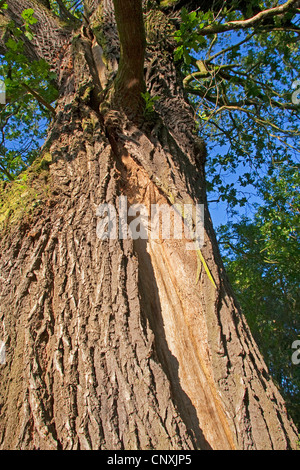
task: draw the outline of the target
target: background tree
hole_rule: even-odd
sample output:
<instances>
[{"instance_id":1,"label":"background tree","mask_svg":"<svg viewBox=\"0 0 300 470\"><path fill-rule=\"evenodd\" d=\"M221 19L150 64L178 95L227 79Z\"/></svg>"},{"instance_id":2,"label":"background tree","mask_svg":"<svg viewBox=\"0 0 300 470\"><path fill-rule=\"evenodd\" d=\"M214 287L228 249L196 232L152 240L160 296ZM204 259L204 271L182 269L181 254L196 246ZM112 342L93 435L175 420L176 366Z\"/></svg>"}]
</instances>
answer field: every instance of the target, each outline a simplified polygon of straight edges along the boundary
<instances>
[{"instance_id":1,"label":"background tree","mask_svg":"<svg viewBox=\"0 0 300 470\"><path fill-rule=\"evenodd\" d=\"M2 185L1 315L1 333L6 345L6 364L1 366L0 404L1 408L0 441L1 448L108 448L113 449L296 448L297 432L287 414L285 405L270 376L233 294L223 267L208 211L205 172L206 149L195 124L197 109L188 101L188 95L199 96L203 102L199 120L215 127L225 125L229 118L239 132L240 126L232 111L248 115L261 128L279 127L268 119L262 80L260 95L250 69L251 52L242 74L236 63L241 58L231 45L221 49L216 40L229 32L242 33L237 48L256 37L262 52L256 65L261 75L266 54L263 50L265 34L286 34L297 40L298 2L290 0L283 4L226 2L150 1L130 0L70 2L14 0L2 5L0 48L8 74L8 97L12 86L23 86L27 98L34 99L34 110L44 118L53 117L40 158L13 183ZM203 203L205 207L205 242L201 251L187 252L184 241L172 240L164 241L100 240L96 238L97 208L100 203L113 203L117 208L121 195L127 195L130 204ZM288 94L282 91L279 97L274 80L275 92L268 90L269 105L296 115L287 136L296 137L297 108L288 104ZM8 157L8 147L4 147L4 180L13 179L33 158ZM31 67L53 87L43 86L43 80L26 81ZM214 113L208 112L207 101L215 105ZM214 90L204 81L213 76ZM222 57L228 59L224 66L216 60ZM207 58L195 56L206 49ZM223 111L229 111L222 123ZM215 178L213 170L207 180Z\"/></svg>"},{"instance_id":2,"label":"background tree","mask_svg":"<svg viewBox=\"0 0 300 470\"><path fill-rule=\"evenodd\" d=\"M266 360L272 375L284 394L288 408L299 427L299 368L291 361L291 347L296 338L299 338L299 241L298 237L299 223L299 167L282 165L273 177L265 179L260 191L263 200L253 220L245 219L238 223L232 223L219 228L219 241L223 246L226 268L247 318L252 332Z\"/></svg>"}]
</instances>

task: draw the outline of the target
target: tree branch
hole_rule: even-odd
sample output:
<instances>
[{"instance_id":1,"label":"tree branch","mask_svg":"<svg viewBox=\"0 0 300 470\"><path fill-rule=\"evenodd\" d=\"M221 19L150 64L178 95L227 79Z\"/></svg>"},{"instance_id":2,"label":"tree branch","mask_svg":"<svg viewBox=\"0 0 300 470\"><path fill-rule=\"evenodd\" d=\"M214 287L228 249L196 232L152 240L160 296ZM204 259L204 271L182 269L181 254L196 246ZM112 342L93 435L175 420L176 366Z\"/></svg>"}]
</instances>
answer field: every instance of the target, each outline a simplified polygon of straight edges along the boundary
<instances>
[{"instance_id":1,"label":"tree branch","mask_svg":"<svg viewBox=\"0 0 300 470\"><path fill-rule=\"evenodd\" d=\"M260 11L259 13L252 17L244 20L233 21L226 23L212 24L198 31L199 35L204 36L212 34L216 34L234 30L244 29L253 27L258 25L267 19L277 17L275 16L281 15L291 10L292 7L298 3L298 0L289 0L282 5L272 8Z\"/></svg>"},{"instance_id":2,"label":"tree branch","mask_svg":"<svg viewBox=\"0 0 300 470\"><path fill-rule=\"evenodd\" d=\"M207 64L208 65L207 61L201 61L202 62L203 66L199 71L193 72L185 77L183 80L183 84L185 88L186 87L190 84L190 82L194 80L206 78L210 76L216 75L222 71L235 68L239 66L235 64L230 65L226 64L222 65L212 64L208 64L210 65L208 68ZM200 61L196 61L199 63Z\"/></svg>"},{"instance_id":3,"label":"tree branch","mask_svg":"<svg viewBox=\"0 0 300 470\"><path fill-rule=\"evenodd\" d=\"M205 96L207 99L217 105L217 98L208 96L206 90L203 93L201 89L195 89L191 87L191 82L194 80L203 79L211 76L215 76L219 75L222 79L238 84L244 87L248 85L250 76L251 81L261 87L262 93L257 95L257 99L253 99L245 97L245 99L235 102L221 99L223 105L238 106L259 106L265 103L263 96L268 97L269 104L274 107L284 110L287 110L299 112L299 106L288 102L281 102L268 95L269 92L272 96L276 95L280 98L284 98L284 96L279 94L268 85L251 77L248 73L244 73L238 70L233 70L232 74L228 73L227 70L231 70L239 66L235 64L229 65L219 65L211 63L210 61L204 61L203 70L192 73L185 77L183 81L184 86L188 93L198 96L202 98ZM244 79L241 75L245 75ZM265 93L262 97L263 91Z\"/></svg>"},{"instance_id":4,"label":"tree branch","mask_svg":"<svg viewBox=\"0 0 300 470\"><path fill-rule=\"evenodd\" d=\"M250 40L255 34L255 32L254 32L250 34L240 42L232 45L216 53L212 56L209 56L207 61L211 62L212 61L216 59L218 57L237 48L238 48Z\"/></svg>"},{"instance_id":5,"label":"tree branch","mask_svg":"<svg viewBox=\"0 0 300 470\"><path fill-rule=\"evenodd\" d=\"M14 179L13 175L3 166L1 162L0 163L0 169L4 175L8 178L9 181L13 181Z\"/></svg>"},{"instance_id":6,"label":"tree branch","mask_svg":"<svg viewBox=\"0 0 300 470\"><path fill-rule=\"evenodd\" d=\"M159 4L161 9L166 11L170 10L177 11L185 7L189 11L200 10L204 12L210 11L219 12L221 8L226 5L229 9L231 7L230 2L223 0L156 0ZM244 0L236 0L233 2L236 9L243 8L245 3Z\"/></svg>"},{"instance_id":7,"label":"tree branch","mask_svg":"<svg viewBox=\"0 0 300 470\"><path fill-rule=\"evenodd\" d=\"M244 108L240 106L230 105L224 105L219 108L215 113L216 115L224 110L228 110L237 111L245 113L253 120L258 124L262 125L263 127L268 126L284 134L288 135L292 135L299 136L300 132L298 131L286 130L278 127L278 126L271 122L261 118L257 117L255 113L252 111L248 109Z\"/></svg>"},{"instance_id":8,"label":"tree branch","mask_svg":"<svg viewBox=\"0 0 300 470\"><path fill-rule=\"evenodd\" d=\"M60 15L62 19L68 20L74 23L77 23L78 27L81 23L81 21L73 15L72 14L65 5L62 0L57 0L58 5L59 7Z\"/></svg>"},{"instance_id":9,"label":"tree branch","mask_svg":"<svg viewBox=\"0 0 300 470\"><path fill-rule=\"evenodd\" d=\"M144 64L146 43L142 7L142 0L114 0L115 15L120 41L121 50L120 61L117 76L115 80L115 97L120 104L123 110L131 116L136 116L143 112L143 105L142 92L145 91L144 76Z\"/></svg>"},{"instance_id":10,"label":"tree branch","mask_svg":"<svg viewBox=\"0 0 300 470\"><path fill-rule=\"evenodd\" d=\"M53 117L57 116L56 115L56 112L54 108L38 93L27 85L28 84L23 83L22 86L41 104L50 111Z\"/></svg>"}]
</instances>

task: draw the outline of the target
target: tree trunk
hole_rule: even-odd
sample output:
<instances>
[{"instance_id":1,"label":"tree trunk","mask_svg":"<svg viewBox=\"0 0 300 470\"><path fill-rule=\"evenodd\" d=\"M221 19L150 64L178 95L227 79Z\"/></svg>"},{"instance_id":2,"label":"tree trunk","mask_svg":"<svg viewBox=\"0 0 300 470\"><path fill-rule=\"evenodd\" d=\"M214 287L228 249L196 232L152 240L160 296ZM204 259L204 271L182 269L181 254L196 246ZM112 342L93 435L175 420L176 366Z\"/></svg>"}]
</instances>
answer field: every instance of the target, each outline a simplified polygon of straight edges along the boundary
<instances>
[{"instance_id":1,"label":"tree trunk","mask_svg":"<svg viewBox=\"0 0 300 470\"><path fill-rule=\"evenodd\" d=\"M96 63L94 35L106 37L105 82L112 83L119 55L117 32L111 0L103 0L101 10L86 6L92 30L83 29L70 39L70 32L59 32L57 38L65 38L55 59L60 97L44 151L51 154L52 160L47 178L52 191L31 216L7 227L1 238L0 338L5 342L6 360L0 367L0 449L296 449L297 431L287 415L284 403L272 380L236 302L223 268L206 202L203 143L193 134L193 112L184 95L181 77L173 62L168 30L168 18L157 10L150 10L145 15L147 42L145 69L146 90L159 99L151 119L135 122L122 106L122 100L109 98L109 92L103 90L103 80ZM97 207L107 202L118 208L121 196L127 196L129 204L141 203L150 209L151 204L200 203L205 205L205 242L201 251L214 282L203 265L197 284L197 253L186 249L186 240L164 240L98 239L97 234ZM52 31L44 28L40 34L49 35L49 44L54 41ZM36 35L37 51L43 51ZM46 14L46 9L40 4L37 8ZM19 5L31 4L24 0Z\"/></svg>"}]
</instances>

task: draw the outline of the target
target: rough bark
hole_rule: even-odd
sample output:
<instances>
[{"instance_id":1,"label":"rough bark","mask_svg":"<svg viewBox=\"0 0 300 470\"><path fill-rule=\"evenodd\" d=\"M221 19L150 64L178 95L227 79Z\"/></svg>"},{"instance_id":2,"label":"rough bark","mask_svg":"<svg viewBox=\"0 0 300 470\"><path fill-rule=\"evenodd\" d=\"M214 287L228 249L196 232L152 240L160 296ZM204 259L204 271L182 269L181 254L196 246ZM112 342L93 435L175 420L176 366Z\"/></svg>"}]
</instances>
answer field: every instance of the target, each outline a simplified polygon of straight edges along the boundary
<instances>
[{"instance_id":1,"label":"rough bark","mask_svg":"<svg viewBox=\"0 0 300 470\"><path fill-rule=\"evenodd\" d=\"M53 70L59 75L61 62L65 53L65 48L69 46L71 41L72 29L68 27L64 27L61 23L47 8L42 1L34 0L24 0L20 1L14 0L9 0L7 10L3 10L0 15L3 19L0 24L1 39L0 40L0 49L1 53L5 52L5 43L10 33L9 28L7 31L5 20L12 21L19 27L22 28L24 22L21 15L25 9L34 8L34 15L38 22L30 27L35 35L30 42L24 35L24 47L26 55L32 60L44 59L51 64Z\"/></svg>"},{"instance_id":2,"label":"rough bark","mask_svg":"<svg viewBox=\"0 0 300 470\"><path fill-rule=\"evenodd\" d=\"M151 36L158 32L149 25L152 11L145 16L148 42L145 66L146 89L154 96L159 95L155 118L137 126L119 109L107 109L104 115L97 110L102 98L96 93L92 56L87 52L91 38L82 33L64 49L58 80L60 95L55 119L51 126L47 146L52 158L49 174L51 194L34 215L8 228L1 238L0 336L6 344L6 363L0 366L0 449L287 449L296 447L297 433L287 414L284 403L269 374L232 292L223 268L206 202L203 145L193 134L193 112L184 95L181 78L172 60L171 45L165 41L151 42ZM205 203L205 242L202 252L216 285L216 289L203 268L196 286L197 258L195 252L186 251L186 240L100 240L97 236L97 207L104 202L117 206L121 195L126 195L130 203L167 204L171 202ZM102 5L111 22L110 35L115 26L111 1L105 0ZM115 44L108 54L112 60L119 55ZM90 20L95 22L99 11L94 10Z\"/></svg>"}]
</instances>

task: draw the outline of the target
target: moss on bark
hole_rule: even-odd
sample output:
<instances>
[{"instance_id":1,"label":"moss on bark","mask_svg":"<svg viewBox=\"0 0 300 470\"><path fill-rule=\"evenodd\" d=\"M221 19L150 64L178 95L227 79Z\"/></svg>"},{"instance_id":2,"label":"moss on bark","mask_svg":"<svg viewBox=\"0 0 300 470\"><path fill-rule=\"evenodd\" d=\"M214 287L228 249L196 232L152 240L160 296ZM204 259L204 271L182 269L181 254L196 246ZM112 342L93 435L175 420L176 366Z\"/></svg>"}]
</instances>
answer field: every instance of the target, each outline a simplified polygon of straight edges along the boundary
<instances>
[{"instance_id":1,"label":"moss on bark","mask_svg":"<svg viewBox=\"0 0 300 470\"><path fill-rule=\"evenodd\" d=\"M32 164L30 168L25 171L15 180L11 182L1 182L0 187L0 231L7 229L21 220L25 218L29 219L34 213L45 201L49 196L50 191L48 182L49 176L49 168L52 158L50 153L45 152Z\"/></svg>"}]
</instances>

